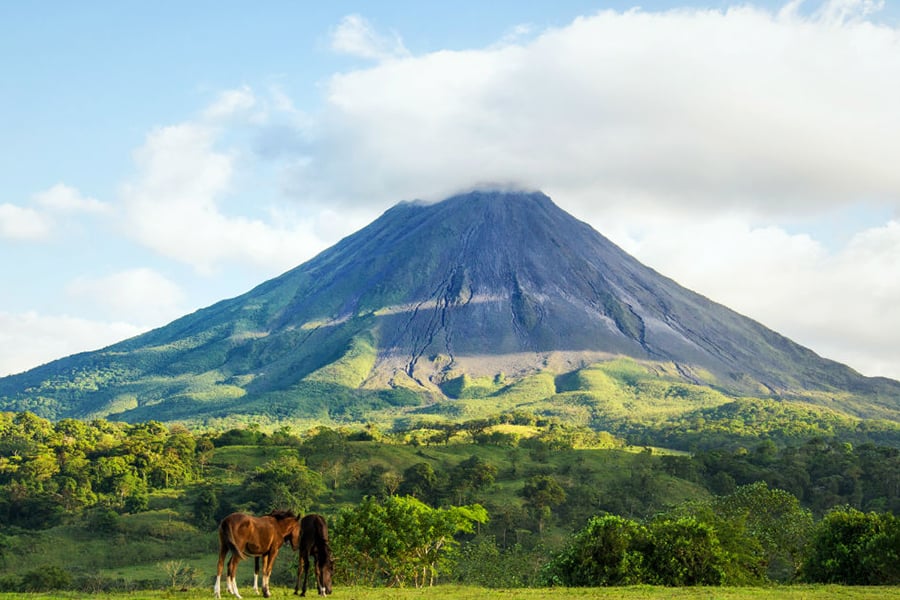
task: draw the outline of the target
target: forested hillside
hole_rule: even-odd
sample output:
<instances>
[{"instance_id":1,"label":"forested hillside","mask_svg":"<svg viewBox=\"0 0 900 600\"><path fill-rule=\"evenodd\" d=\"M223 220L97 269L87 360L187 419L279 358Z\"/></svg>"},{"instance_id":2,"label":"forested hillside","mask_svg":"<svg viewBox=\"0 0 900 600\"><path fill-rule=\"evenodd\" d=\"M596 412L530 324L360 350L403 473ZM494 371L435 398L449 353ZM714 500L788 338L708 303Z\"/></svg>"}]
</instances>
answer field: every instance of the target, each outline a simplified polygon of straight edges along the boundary
<instances>
[{"instance_id":1,"label":"forested hillside","mask_svg":"<svg viewBox=\"0 0 900 600\"><path fill-rule=\"evenodd\" d=\"M0 413L0 589L15 590L66 587L82 589L204 585L214 568L217 520L237 509L261 514L276 508L322 512L330 521L339 562L336 582L413 585L430 579L401 556L422 556L407 540L395 535L393 561L364 545L388 542L358 537L367 524L390 514L416 532L427 522L444 524L445 538L427 565L434 580L506 585L649 583L755 583L800 580L870 583L900 582L900 572L883 549L900 547L900 452L896 448L819 436L785 444L763 441L689 453L626 445L622 438L519 412L509 418L412 427L387 433L375 429L262 430L255 427L200 433L152 422L135 424L65 420L54 423L27 413ZM685 544L705 566L703 572L665 567L659 553L664 544ZM597 545L610 545L610 563L600 564L589 558ZM281 559L279 582L290 584L290 559ZM855 554L834 548L852 542ZM852 566L866 559L864 572Z\"/></svg>"}]
</instances>

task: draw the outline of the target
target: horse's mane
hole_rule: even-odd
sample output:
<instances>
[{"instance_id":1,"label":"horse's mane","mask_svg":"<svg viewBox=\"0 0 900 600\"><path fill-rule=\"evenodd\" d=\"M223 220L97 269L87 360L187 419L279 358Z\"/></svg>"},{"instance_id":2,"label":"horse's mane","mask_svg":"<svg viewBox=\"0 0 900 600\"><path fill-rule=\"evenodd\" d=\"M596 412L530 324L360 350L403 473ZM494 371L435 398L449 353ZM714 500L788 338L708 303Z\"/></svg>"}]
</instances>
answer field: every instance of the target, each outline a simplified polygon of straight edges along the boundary
<instances>
[{"instance_id":1,"label":"horse's mane","mask_svg":"<svg viewBox=\"0 0 900 600\"><path fill-rule=\"evenodd\" d=\"M275 510L271 512L270 511L269 515L277 520L283 520L289 518L297 519L296 515L290 510Z\"/></svg>"}]
</instances>

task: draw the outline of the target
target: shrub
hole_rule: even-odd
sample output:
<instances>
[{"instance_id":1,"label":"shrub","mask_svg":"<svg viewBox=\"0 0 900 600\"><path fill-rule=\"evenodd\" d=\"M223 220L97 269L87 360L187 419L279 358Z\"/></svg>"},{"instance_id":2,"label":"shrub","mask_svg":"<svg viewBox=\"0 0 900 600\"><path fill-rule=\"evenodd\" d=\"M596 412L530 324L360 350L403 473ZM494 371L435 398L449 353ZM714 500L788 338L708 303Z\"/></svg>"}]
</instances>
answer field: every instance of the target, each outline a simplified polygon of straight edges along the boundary
<instances>
[{"instance_id":1,"label":"shrub","mask_svg":"<svg viewBox=\"0 0 900 600\"><path fill-rule=\"evenodd\" d=\"M652 575L652 583L670 586L719 585L724 584L726 557L713 528L690 517L675 519L664 519L652 522L650 526L651 547L647 557L648 570Z\"/></svg>"},{"instance_id":2,"label":"shrub","mask_svg":"<svg viewBox=\"0 0 900 600\"><path fill-rule=\"evenodd\" d=\"M614 585L651 584L672 586L721 585L725 579L726 552L722 549L713 528L692 518L661 518L646 526L618 516L610 515L592 518L586 527L575 535L572 541L546 568L547 583L571 586L610 586Z\"/></svg>"},{"instance_id":3,"label":"shrub","mask_svg":"<svg viewBox=\"0 0 900 600\"><path fill-rule=\"evenodd\" d=\"M634 521L617 516L607 515L592 518L584 529L577 533L569 544L548 566L546 574L549 583L570 586L606 586L642 583L647 579L644 569L645 560L643 550L648 545L648 532L646 528Z\"/></svg>"},{"instance_id":4,"label":"shrub","mask_svg":"<svg viewBox=\"0 0 900 600\"><path fill-rule=\"evenodd\" d=\"M72 578L70 573L59 567L51 565L39 568L26 572L22 577L22 590L28 592L40 592L44 591L70 589L72 582Z\"/></svg>"},{"instance_id":5,"label":"shrub","mask_svg":"<svg viewBox=\"0 0 900 600\"><path fill-rule=\"evenodd\" d=\"M802 577L810 582L833 583L851 585L887 585L900 583L900 520L888 513L864 513L848 506L831 510L816 527L809 555L802 568Z\"/></svg>"}]
</instances>

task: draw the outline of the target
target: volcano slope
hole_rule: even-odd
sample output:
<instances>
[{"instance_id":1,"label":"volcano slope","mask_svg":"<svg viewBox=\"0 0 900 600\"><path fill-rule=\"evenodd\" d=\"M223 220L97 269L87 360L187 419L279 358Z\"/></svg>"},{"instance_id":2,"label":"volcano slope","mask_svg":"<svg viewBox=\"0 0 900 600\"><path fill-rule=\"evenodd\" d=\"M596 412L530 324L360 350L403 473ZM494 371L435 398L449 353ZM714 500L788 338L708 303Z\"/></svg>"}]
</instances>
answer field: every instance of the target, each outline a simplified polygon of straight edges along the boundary
<instances>
[{"instance_id":1,"label":"volcano slope","mask_svg":"<svg viewBox=\"0 0 900 600\"><path fill-rule=\"evenodd\" d=\"M662 397L671 400L671 389L708 389L726 398L744 395L812 402L854 417L900 420L900 382L862 376L848 367L822 357L758 323L685 288L638 262L588 225L566 213L540 192L474 191L436 203L404 202L392 207L374 222L303 264L235 298L225 300L149 332L98 351L74 355L0 381L0 409L31 410L43 416L203 422L235 416L366 421L379 411L454 414L452 406L472 408L472 399L493 410L509 410L580 391L602 404L605 386L632 388L627 393L640 400L641 391L632 374L598 384L592 365L626 357L641 376L668 382Z\"/></svg>"}]
</instances>

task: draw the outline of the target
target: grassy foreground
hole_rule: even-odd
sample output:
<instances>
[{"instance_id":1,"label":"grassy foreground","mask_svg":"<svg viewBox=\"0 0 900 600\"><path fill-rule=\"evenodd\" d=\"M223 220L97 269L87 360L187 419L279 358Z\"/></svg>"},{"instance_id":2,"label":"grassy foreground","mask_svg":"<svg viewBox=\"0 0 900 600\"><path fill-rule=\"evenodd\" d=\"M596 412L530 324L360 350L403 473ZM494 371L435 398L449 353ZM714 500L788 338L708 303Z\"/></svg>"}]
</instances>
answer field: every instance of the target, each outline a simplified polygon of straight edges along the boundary
<instances>
[{"instance_id":1,"label":"grassy foreground","mask_svg":"<svg viewBox=\"0 0 900 600\"><path fill-rule=\"evenodd\" d=\"M749 588L731 587L696 587L674 588L643 586L603 588L549 588L493 589L459 586L443 585L430 588L335 588L334 600L533 600L573 598L631 600L831 600L837 598L844 600L873 600L900 599L900 587L853 587L828 585L756 587ZM102 593L86 595L90 598L116 600L196 600L213 598L211 586L209 589L194 588L187 591L144 591L125 593ZM0 593L0 600L26 600L55 599L70 600L87 597L83 592L58 592L54 593ZM272 590L272 598L296 598L290 588L275 586ZM240 591L247 600L257 597L248 586ZM233 597L223 590L223 599ZM309 598L317 598L310 593Z\"/></svg>"}]
</instances>

